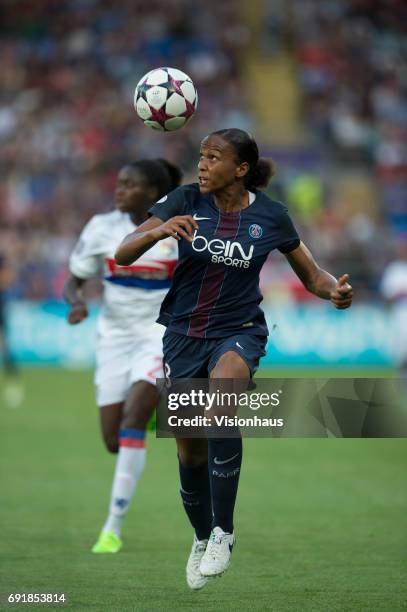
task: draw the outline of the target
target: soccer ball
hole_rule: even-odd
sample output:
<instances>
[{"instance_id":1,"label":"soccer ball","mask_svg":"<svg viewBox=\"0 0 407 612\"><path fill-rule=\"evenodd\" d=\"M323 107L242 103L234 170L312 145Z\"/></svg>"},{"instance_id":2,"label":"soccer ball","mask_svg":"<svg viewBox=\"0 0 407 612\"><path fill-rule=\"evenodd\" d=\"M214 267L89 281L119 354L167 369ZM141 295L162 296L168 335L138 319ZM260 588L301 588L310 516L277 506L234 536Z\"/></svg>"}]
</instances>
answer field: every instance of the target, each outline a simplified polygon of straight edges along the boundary
<instances>
[{"instance_id":1,"label":"soccer ball","mask_svg":"<svg viewBox=\"0 0 407 612\"><path fill-rule=\"evenodd\" d=\"M197 107L198 95L191 78L183 72L175 68L161 67L153 70L144 75L137 85L134 96L134 105L137 113L146 126L156 130L165 131L174 131L185 125L193 116Z\"/></svg>"}]
</instances>

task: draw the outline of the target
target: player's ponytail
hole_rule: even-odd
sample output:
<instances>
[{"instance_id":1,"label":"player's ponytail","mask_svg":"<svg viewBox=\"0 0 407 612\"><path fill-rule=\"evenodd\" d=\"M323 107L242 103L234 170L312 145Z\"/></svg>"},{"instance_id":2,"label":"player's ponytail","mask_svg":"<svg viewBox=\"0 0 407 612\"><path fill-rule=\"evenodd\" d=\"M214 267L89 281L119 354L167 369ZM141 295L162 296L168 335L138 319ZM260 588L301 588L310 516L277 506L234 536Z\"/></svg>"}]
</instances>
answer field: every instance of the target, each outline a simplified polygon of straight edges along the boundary
<instances>
[{"instance_id":1,"label":"player's ponytail","mask_svg":"<svg viewBox=\"0 0 407 612\"><path fill-rule=\"evenodd\" d=\"M259 188L266 188L275 172L275 168L272 161L259 157L258 145L251 135L244 131L236 128L224 129L211 133L220 136L235 148L238 163L248 162L249 166L249 170L243 179L246 189Z\"/></svg>"},{"instance_id":2,"label":"player's ponytail","mask_svg":"<svg viewBox=\"0 0 407 612\"><path fill-rule=\"evenodd\" d=\"M271 179L275 174L275 166L272 160L263 158L259 158L258 162L253 169L249 171L245 178L245 185L247 189L254 188L258 188L262 189L267 187Z\"/></svg>"}]
</instances>

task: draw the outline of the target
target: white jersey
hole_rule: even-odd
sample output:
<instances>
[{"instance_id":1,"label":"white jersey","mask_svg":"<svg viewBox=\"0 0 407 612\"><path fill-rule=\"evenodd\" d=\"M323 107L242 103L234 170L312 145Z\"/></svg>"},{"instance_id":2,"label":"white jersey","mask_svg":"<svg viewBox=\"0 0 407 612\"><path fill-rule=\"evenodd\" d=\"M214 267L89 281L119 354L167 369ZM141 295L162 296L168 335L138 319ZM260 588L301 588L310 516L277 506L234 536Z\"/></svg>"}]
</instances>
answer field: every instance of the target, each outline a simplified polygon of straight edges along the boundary
<instances>
[{"instance_id":1,"label":"white jersey","mask_svg":"<svg viewBox=\"0 0 407 612\"><path fill-rule=\"evenodd\" d=\"M116 337L127 336L141 327L145 329L154 323L157 317L161 303L168 290L177 262L177 242L171 238L159 241L133 264L129 266L118 266L114 259L114 254L124 237L136 229L129 214L116 210L110 213L95 215L85 226L71 256L69 266L72 274L82 279L88 279L103 275L104 293L102 309L98 324L98 335Z\"/></svg>"}]
</instances>

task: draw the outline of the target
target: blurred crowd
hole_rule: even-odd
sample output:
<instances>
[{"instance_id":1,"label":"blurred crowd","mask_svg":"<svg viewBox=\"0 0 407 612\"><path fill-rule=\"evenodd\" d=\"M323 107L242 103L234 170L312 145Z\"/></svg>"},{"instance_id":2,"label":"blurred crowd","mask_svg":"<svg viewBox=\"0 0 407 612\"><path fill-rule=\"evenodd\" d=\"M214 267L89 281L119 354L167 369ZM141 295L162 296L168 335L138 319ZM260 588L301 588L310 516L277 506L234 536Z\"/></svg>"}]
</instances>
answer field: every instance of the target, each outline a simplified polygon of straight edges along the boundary
<instances>
[{"instance_id":1,"label":"blurred crowd","mask_svg":"<svg viewBox=\"0 0 407 612\"><path fill-rule=\"evenodd\" d=\"M301 85L305 95L305 112L309 124L323 142L329 143L338 157L353 164L366 163L374 166L382 194L383 211L398 233L407 232L405 204L407 199L407 18L407 4L399 0L328 0L323 2L295 0L293 7L293 31Z\"/></svg>"},{"instance_id":2,"label":"blurred crowd","mask_svg":"<svg viewBox=\"0 0 407 612\"><path fill-rule=\"evenodd\" d=\"M193 178L200 139L211 130L227 126L257 130L246 96L244 63L251 33L238 11L236 0L209 0L194 2L183 0L4 0L0 5L0 171L5 180L0 184L0 244L16 271L9 293L12 297L34 299L60 298L68 256L82 225L95 213L110 209L117 170L127 161L142 157L165 157L181 166L189 179ZM264 1L263 40L259 40L259 48L265 55L289 49L296 61L299 89L302 93L305 125L320 153L332 168L363 169L379 192L378 210L349 217L344 221L323 179L315 173L291 175L282 173L272 192L292 205L304 236L309 239L321 262L334 271L355 273L368 297L378 291L383 266L393 257L393 245L406 237L407 164L406 133L407 44L405 34L406 10L399 0L316 0ZM199 111L186 130L160 135L144 127L132 108L134 87L145 72L162 64L181 68L192 77L199 91ZM291 294L303 300L306 296L294 282ZM382 257L372 255L372 244L381 251ZM274 262L263 278L272 277ZM279 279L286 282L283 268Z\"/></svg>"},{"instance_id":3,"label":"blurred crowd","mask_svg":"<svg viewBox=\"0 0 407 612\"><path fill-rule=\"evenodd\" d=\"M407 218L407 4L401 0L275 0L267 3L261 44L263 53L272 56L288 50L294 59L296 77L300 87L302 109L308 140L319 153L312 162L313 152L307 155L306 163L302 160L296 165L306 169L287 176L285 193L286 199L298 211L300 224L314 251L336 273L350 271L360 297L388 297L384 287L396 260L406 269ZM399 291L400 298L405 300L407 293L407 270L404 274L405 289ZM294 292L303 293L294 278Z\"/></svg>"},{"instance_id":4,"label":"blurred crowd","mask_svg":"<svg viewBox=\"0 0 407 612\"><path fill-rule=\"evenodd\" d=\"M1 37L0 104L0 168L5 180L0 188L0 238L2 247L11 261L18 262L15 281L11 289L12 297L38 299L59 296L66 271L67 258L80 229L92 214L110 209L117 170L127 161L143 157L164 157L181 165L186 172L191 171L191 161L197 158L197 147L203 135L213 129L227 124L248 127L249 121L238 69L240 47L247 39L247 32L235 15L235 2L231 0L207 0L203 3L192 3L186 0L22 0L18 2L4 0L0 6ZM133 109L134 88L142 75L152 68L167 65L181 68L192 77L199 92L199 112L187 130L162 136L144 127Z\"/></svg>"}]
</instances>

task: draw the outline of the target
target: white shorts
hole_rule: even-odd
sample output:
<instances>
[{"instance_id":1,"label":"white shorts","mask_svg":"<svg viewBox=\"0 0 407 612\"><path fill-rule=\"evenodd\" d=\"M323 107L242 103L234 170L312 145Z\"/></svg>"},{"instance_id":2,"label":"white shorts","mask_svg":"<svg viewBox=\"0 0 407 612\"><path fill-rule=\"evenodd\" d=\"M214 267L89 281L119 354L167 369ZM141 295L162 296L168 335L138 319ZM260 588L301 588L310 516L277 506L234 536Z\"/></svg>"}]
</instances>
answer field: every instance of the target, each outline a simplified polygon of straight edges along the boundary
<instances>
[{"instance_id":1,"label":"white shorts","mask_svg":"<svg viewBox=\"0 0 407 612\"><path fill-rule=\"evenodd\" d=\"M162 359L162 338L165 328L155 323L135 333L129 331L129 335L121 338L105 336L97 336L95 381L97 406L103 406L124 401L132 385L138 381L145 381L155 384L157 378L163 378Z\"/></svg>"}]
</instances>

